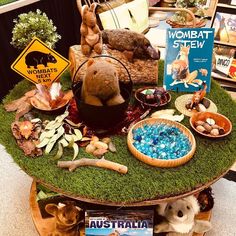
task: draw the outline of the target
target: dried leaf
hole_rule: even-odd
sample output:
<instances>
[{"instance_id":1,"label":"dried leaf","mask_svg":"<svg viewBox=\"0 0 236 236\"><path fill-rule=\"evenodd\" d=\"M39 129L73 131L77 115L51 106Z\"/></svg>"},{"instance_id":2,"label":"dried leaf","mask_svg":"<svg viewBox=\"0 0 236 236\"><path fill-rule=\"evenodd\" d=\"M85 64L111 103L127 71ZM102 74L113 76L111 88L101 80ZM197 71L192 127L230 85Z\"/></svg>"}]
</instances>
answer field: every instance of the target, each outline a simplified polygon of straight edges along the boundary
<instances>
[{"instance_id":1,"label":"dried leaf","mask_svg":"<svg viewBox=\"0 0 236 236\"><path fill-rule=\"evenodd\" d=\"M63 127L64 126L60 126L57 130L57 133L51 138L50 142L52 142L56 141L63 135L65 131Z\"/></svg>"},{"instance_id":2,"label":"dried leaf","mask_svg":"<svg viewBox=\"0 0 236 236\"><path fill-rule=\"evenodd\" d=\"M92 139L88 137L83 137L80 141L84 142L85 141L90 141Z\"/></svg>"},{"instance_id":3,"label":"dried leaf","mask_svg":"<svg viewBox=\"0 0 236 236\"><path fill-rule=\"evenodd\" d=\"M74 127L78 127L78 128L83 124L81 122L76 124L77 123L75 123L68 119L65 119L66 122L70 125Z\"/></svg>"},{"instance_id":4,"label":"dried leaf","mask_svg":"<svg viewBox=\"0 0 236 236\"><path fill-rule=\"evenodd\" d=\"M49 122L46 126L45 129L45 130L58 129L62 124L62 123L54 121L53 120L54 123Z\"/></svg>"},{"instance_id":5,"label":"dried leaf","mask_svg":"<svg viewBox=\"0 0 236 236\"><path fill-rule=\"evenodd\" d=\"M57 160L61 158L63 154L63 145L60 141L58 144L58 149L57 153L53 158L53 160Z\"/></svg>"},{"instance_id":6,"label":"dried leaf","mask_svg":"<svg viewBox=\"0 0 236 236\"><path fill-rule=\"evenodd\" d=\"M79 152L79 148L77 144L75 142L72 147L73 147L74 151L74 153L72 161L75 160L75 159L77 156Z\"/></svg>"},{"instance_id":7,"label":"dried leaf","mask_svg":"<svg viewBox=\"0 0 236 236\"><path fill-rule=\"evenodd\" d=\"M69 143L67 142L65 138L63 138L58 142L61 143L63 147L67 147Z\"/></svg>"},{"instance_id":8,"label":"dried leaf","mask_svg":"<svg viewBox=\"0 0 236 236\"><path fill-rule=\"evenodd\" d=\"M74 132L78 139L78 141L82 139L83 136L80 130L78 129L74 129Z\"/></svg>"},{"instance_id":9,"label":"dried leaf","mask_svg":"<svg viewBox=\"0 0 236 236\"><path fill-rule=\"evenodd\" d=\"M52 142L50 139L50 141L47 145L45 149L45 154L49 154L51 151L53 147L57 140L53 140Z\"/></svg>"},{"instance_id":10,"label":"dried leaf","mask_svg":"<svg viewBox=\"0 0 236 236\"><path fill-rule=\"evenodd\" d=\"M19 122L19 130L21 135L26 139L28 139L32 133L33 125L30 121L21 121L23 122Z\"/></svg>"},{"instance_id":11,"label":"dried leaf","mask_svg":"<svg viewBox=\"0 0 236 236\"><path fill-rule=\"evenodd\" d=\"M45 138L50 138L55 134L56 130L54 129L51 130L42 132L40 136L40 141L41 141Z\"/></svg>"},{"instance_id":12,"label":"dried leaf","mask_svg":"<svg viewBox=\"0 0 236 236\"><path fill-rule=\"evenodd\" d=\"M61 123L69 114L69 112L67 111L65 111L64 114L61 115L56 117L55 121L59 123Z\"/></svg>"},{"instance_id":13,"label":"dried leaf","mask_svg":"<svg viewBox=\"0 0 236 236\"><path fill-rule=\"evenodd\" d=\"M36 118L29 120L33 123L36 123L41 122L41 119L37 118Z\"/></svg>"},{"instance_id":14,"label":"dried leaf","mask_svg":"<svg viewBox=\"0 0 236 236\"><path fill-rule=\"evenodd\" d=\"M41 148L45 146L49 143L50 139L51 138L45 138L35 147L40 148Z\"/></svg>"}]
</instances>

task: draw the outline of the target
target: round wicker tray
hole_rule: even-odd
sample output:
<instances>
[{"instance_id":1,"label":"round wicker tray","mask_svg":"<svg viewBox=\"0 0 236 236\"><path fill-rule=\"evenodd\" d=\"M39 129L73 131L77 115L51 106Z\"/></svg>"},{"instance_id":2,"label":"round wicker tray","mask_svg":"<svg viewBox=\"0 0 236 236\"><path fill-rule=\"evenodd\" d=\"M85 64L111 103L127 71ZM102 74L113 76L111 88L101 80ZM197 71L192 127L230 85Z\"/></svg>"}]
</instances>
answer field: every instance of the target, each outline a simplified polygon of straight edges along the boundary
<instances>
[{"instance_id":1,"label":"round wicker tray","mask_svg":"<svg viewBox=\"0 0 236 236\"><path fill-rule=\"evenodd\" d=\"M179 96L175 101L175 106L178 111L185 115L190 117L198 111L195 110L189 111L185 106L188 101L192 99L193 94L186 94ZM211 100L207 98L210 102L210 106L206 109L206 111L211 112L217 113L217 106Z\"/></svg>"},{"instance_id":2,"label":"round wicker tray","mask_svg":"<svg viewBox=\"0 0 236 236\"><path fill-rule=\"evenodd\" d=\"M181 124L177 122L172 121L165 119L148 118L148 119L143 120L135 124L130 130L127 137L127 141L128 147L130 151L136 158L145 163L153 166L160 167L174 167L182 165L191 159L195 152L196 148L196 142L194 137L190 130ZM172 160L167 160L155 159L143 154L134 147L133 142L133 136L132 131L137 128L140 127L144 126L146 124L152 125L155 124L165 124L170 126L174 126L181 130L183 134L187 136L192 146L192 147L188 154L180 158Z\"/></svg>"}]
</instances>

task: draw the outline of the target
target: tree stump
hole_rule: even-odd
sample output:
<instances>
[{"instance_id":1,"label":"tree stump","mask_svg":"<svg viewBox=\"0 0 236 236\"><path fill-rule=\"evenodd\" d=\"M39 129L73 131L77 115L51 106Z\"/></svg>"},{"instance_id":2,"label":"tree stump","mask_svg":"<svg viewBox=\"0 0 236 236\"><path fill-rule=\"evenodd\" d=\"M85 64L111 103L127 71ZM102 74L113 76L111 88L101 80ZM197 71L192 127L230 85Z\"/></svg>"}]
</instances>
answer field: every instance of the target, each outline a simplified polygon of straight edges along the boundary
<instances>
[{"instance_id":1,"label":"tree stump","mask_svg":"<svg viewBox=\"0 0 236 236\"><path fill-rule=\"evenodd\" d=\"M156 84L158 80L158 60L148 59L149 60L134 59L134 62L129 62L125 56L121 51L111 49L104 45L103 50L103 55L109 55L117 59L123 63L128 70L131 76L132 82L135 84ZM82 54L81 50L80 45L75 45L70 47L69 52L69 59L71 62L70 71L72 79L73 78L78 68L84 61L88 59L88 57ZM109 62L113 64L117 69L119 77L119 80L124 81L128 81L129 78L125 69L120 63L115 60L108 58ZM74 79L76 81L82 80L83 76L86 71L86 64L80 68ZM90 57L98 55L93 51Z\"/></svg>"}]
</instances>

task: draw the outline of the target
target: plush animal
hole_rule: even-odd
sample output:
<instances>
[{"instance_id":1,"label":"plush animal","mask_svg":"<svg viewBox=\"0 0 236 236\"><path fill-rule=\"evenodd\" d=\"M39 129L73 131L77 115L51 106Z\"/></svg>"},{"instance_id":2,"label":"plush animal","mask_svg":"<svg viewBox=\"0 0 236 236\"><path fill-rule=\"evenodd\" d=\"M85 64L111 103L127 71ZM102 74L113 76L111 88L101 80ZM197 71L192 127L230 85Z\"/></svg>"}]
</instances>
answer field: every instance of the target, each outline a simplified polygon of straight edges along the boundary
<instances>
[{"instance_id":1,"label":"plush animal","mask_svg":"<svg viewBox=\"0 0 236 236\"><path fill-rule=\"evenodd\" d=\"M102 33L103 43L108 44L108 47L121 51L124 53L128 60L132 62L134 58L143 59L152 59L156 60L160 59L160 51L153 48L151 45L150 41L142 34L137 33L126 29L116 29L112 30L104 30Z\"/></svg>"},{"instance_id":2,"label":"plush animal","mask_svg":"<svg viewBox=\"0 0 236 236\"><path fill-rule=\"evenodd\" d=\"M94 3L92 4L91 4L90 8L86 5L83 6L81 12L82 19L82 23L80 28L81 38L81 49L83 54L85 55L89 55L93 49L97 54L101 54L102 50L102 39L101 32L97 24L96 16L95 14L96 4Z\"/></svg>"},{"instance_id":3,"label":"plush animal","mask_svg":"<svg viewBox=\"0 0 236 236\"><path fill-rule=\"evenodd\" d=\"M195 220L195 215L199 213L200 209L197 199L193 195L185 198L174 201L175 202L164 203L158 206L157 211L158 214L164 217L164 221L159 224L155 225L154 230L155 233L159 233L166 232L168 236L192 236L194 232L199 233L203 233L211 229L211 223L207 221L199 220Z\"/></svg>"},{"instance_id":4,"label":"plush animal","mask_svg":"<svg viewBox=\"0 0 236 236\"><path fill-rule=\"evenodd\" d=\"M98 60L90 59L87 63L87 70L85 76L83 80L81 97L83 101L87 104L98 106L102 106L105 105L109 106L116 105L120 104L124 102L124 100L120 93L119 82L117 72L111 63L105 60Z\"/></svg>"},{"instance_id":5,"label":"plush animal","mask_svg":"<svg viewBox=\"0 0 236 236\"><path fill-rule=\"evenodd\" d=\"M55 225L53 231L49 236L80 236L79 228L79 224L83 221L83 214L81 214L82 209L77 206L74 205L74 202L69 202L66 204L59 203L58 205L54 204L47 204L45 208L45 209L49 214L54 216L55 220Z\"/></svg>"}]
</instances>

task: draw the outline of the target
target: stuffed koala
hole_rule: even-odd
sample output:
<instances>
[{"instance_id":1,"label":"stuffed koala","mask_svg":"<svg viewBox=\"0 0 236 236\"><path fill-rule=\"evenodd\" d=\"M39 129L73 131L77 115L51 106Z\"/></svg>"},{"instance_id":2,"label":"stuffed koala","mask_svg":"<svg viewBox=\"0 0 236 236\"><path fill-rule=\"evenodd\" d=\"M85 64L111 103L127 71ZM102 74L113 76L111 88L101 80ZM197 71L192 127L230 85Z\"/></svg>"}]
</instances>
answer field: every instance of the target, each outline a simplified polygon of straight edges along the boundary
<instances>
[{"instance_id":1,"label":"stuffed koala","mask_svg":"<svg viewBox=\"0 0 236 236\"><path fill-rule=\"evenodd\" d=\"M82 209L77 206L74 205L74 202L67 202L67 204L59 203L58 205L51 203L53 204L47 204L45 208L46 212L53 216L54 216L55 222L54 228L50 235L48 236L80 236L79 228L79 224L83 221L84 214L82 213Z\"/></svg>"},{"instance_id":2,"label":"stuffed koala","mask_svg":"<svg viewBox=\"0 0 236 236\"><path fill-rule=\"evenodd\" d=\"M192 236L194 232L198 233L202 233L211 230L211 223L207 221L199 220L195 220L195 215L199 213L200 208L198 204L197 200L193 195L188 197L171 202L160 204L157 208L157 213L164 217L164 221L154 227L154 232L157 233L167 232L169 236Z\"/></svg>"},{"instance_id":3,"label":"stuffed koala","mask_svg":"<svg viewBox=\"0 0 236 236\"><path fill-rule=\"evenodd\" d=\"M119 82L117 72L111 63L110 63L105 60L99 60L95 61L94 59L89 59L87 63L87 70L85 76L83 80L81 97L84 102L91 105L98 106L102 106L104 105L111 106L120 104L124 102L124 100L120 93Z\"/></svg>"},{"instance_id":4,"label":"stuffed koala","mask_svg":"<svg viewBox=\"0 0 236 236\"><path fill-rule=\"evenodd\" d=\"M81 49L83 54L85 55L89 55L93 48L96 53L101 54L102 50L102 39L101 32L97 24L96 16L95 14L96 4L94 3L90 5L90 9L87 5L83 6L81 16L82 14L82 23L80 28L81 38Z\"/></svg>"}]
</instances>

